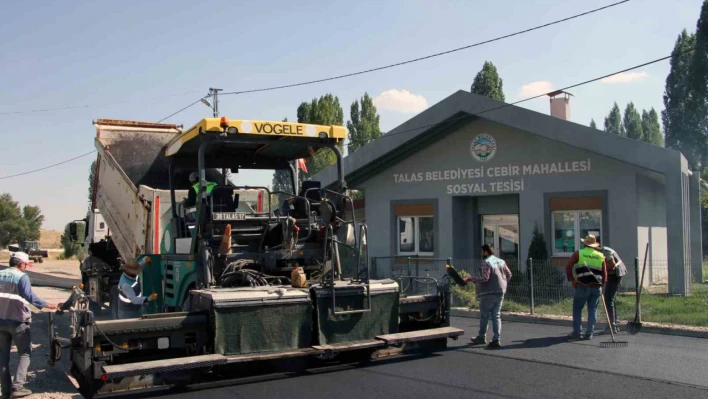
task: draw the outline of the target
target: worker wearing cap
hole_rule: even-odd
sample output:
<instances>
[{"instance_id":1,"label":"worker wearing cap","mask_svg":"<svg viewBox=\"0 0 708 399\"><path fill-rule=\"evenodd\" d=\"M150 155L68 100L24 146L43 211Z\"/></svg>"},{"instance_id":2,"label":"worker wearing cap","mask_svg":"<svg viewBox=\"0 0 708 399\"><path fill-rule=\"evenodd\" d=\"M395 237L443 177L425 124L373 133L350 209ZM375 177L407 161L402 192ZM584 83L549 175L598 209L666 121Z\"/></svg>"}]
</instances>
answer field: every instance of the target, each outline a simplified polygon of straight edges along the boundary
<instances>
[{"instance_id":1,"label":"worker wearing cap","mask_svg":"<svg viewBox=\"0 0 708 399\"><path fill-rule=\"evenodd\" d=\"M15 252L11 256L8 268L0 271L0 379L2 394L2 398L29 396L32 392L23 388L26 381L27 371L30 363L31 345L30 327L32 316L30 304L40 309L56 309L58 305L48 304L33 293L29 278L25 272L26 268L31 265L28 254L21 252ZM12 341L14 341L19 355L19 360L16 372L12 381L9 367L11 346Z\"/></svg>"},{"instance_id":2,"label":"worker wearing cap","mask_svg":"<svg viewBox=\"0 0 708 399\"><path fill-rule=\"evenodd\" d=\"M198 175L196 172L192 172L189 176L190 184L192 184L192 187L189 191L188 196L184 203L184 207L191 207L197 204L197 197L199 193L200 187ZM206 181L206 194L209 195L214 188L218 185L214 182Z\"/></svg>"},{"instance_id":3,"label":"worker wearing cap","mask_svg":"<svg viewBox=\"0 0 708 399\"><path fill-rule=\"evenodd\" d=\"M615 250L606 246L602 246L599 239L598 242L605 258L608 278L605 285L605 289L603 293L606 306L607 306L608 316L612 324L611 327L615 333L619 332L618 319L616 309L616 294L622 279L626 275L627 270L625 265ZM607 331L610 327L609 325Z\"/></svg>"},{"instance_id":4,"label":"worker wearing cap","mask_svg":"<svg viewBox=\"0 0 708 399\"><path fill-rule=\"evenodd\" d=\"M597 310L604 285L607 280L607 270L604 256L594 235L589 235L581 241L586 247L574 252L566 266L566 276L575 289L573 304L573 332L567 337L571 340L583 339L588 340L592 339L596 322ZM587 304L588 313L587 329L584 336L581 332L582 320L582 311Z\"/></svg>"},{"instance_id":5,"label":"worker wearing cap","mask_svg":"<svg viewBox=\"0 0 708 399\"><path fill-rule=\"evenodd\" d=\"M142 317L142 307L149 302L154 301L157 297L156 293L146 297L142 295L142 289L140 281L140 273L144 268L145 264L143 259L143 261L126 265L119 281L119 290L118 315L119 319L138 318Z\"/></svg>"}]
</instances>

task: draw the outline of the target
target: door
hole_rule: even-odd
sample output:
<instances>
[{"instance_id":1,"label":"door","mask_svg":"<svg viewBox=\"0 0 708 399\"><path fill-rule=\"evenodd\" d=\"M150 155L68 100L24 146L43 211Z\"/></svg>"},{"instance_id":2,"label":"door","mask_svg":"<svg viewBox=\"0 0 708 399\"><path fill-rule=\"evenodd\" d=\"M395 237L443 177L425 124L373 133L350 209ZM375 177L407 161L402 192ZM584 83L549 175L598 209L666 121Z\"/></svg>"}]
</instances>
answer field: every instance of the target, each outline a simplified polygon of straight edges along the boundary
<instances>
[{"instance_id":1,"label":"door","mask_svg":"<svg viewBox=\"0 0 708 399\"><path fill-rule=\"evenodd\" d=\"M514 265L518 264L519 254L519 230L518 215L484 215L482 218L482 244L487 244L494 250L496 255L510 265Z\"/></svg>"}]
</instances>

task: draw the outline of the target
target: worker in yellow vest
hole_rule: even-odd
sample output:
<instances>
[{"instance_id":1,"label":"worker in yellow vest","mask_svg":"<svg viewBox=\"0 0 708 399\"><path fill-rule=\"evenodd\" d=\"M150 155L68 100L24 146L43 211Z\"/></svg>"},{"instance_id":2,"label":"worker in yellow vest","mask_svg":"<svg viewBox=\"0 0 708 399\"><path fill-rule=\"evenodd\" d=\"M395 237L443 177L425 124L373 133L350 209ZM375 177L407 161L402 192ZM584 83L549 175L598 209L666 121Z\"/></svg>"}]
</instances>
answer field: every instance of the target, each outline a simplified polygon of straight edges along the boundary
<instances>
[{"instance_id":1,"label":"worker in yellow vest","mask_svg":"<svg viewBox=\"0 0 708 399\"><path fill-rule=\"evenodd\" d=\"M189 175L190 184L193 184L189 191L187 199L183 202L185 207L190 207L194 206L197 202L197 197L199 193L200 188L198 175L195 171ZM206 183L206 194L210 195L212 191L217 185L217 183L208 181Z\"/></svg>"},{"instance_id":2,"label":"worker in yellow vest","mask_svg":"<svg viewBox=\"0 0 708 399\"><path fill-rule=\"evenodd\" d=\"M586 247L574 252L566 265L566 277L571 281L575 291L573 303L573 332L568 336L569 340L592 339L596 322L597 313L600 297L607 279L607 270L604 256L599 243L594 235L589 235L581 240ZM582 322L582 311L586 304L588 309L587 327L585 333L581 332Z\"/></svg>"}]
</instances>

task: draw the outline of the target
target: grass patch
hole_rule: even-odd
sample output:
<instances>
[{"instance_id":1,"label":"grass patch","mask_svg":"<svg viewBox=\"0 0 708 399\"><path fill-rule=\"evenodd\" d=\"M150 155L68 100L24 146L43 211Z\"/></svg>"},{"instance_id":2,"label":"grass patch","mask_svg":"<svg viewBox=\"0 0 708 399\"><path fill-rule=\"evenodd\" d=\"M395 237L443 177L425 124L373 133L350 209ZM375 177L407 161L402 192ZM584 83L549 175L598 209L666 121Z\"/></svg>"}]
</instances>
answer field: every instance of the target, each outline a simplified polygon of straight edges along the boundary
<instances>
[{"instance_id":1,"label":"grass patch","mask_svg":"<svg viewBox=\"0 0 708 399\"><path fill-rule=\"evenodd\" d=\"M693 295L688 297L670 296L663 294L654 294L650 295L643 292L641 300L641 315L642 321L658 323L708 327L708 284L693 284ZM550 305L536 306L535 313L543 315L559 315L572 316L572 298L568 298ZM636 299L634 295L618 294L617 299L617 308L619 320L633 320L635 316L635 309ZM604 311L600 303L597 318L602 323L605 319ZM528 309L525 305L518 305L518 307ZM588 314L585 309L584 318Z\"/></svg>"}]
</instances>

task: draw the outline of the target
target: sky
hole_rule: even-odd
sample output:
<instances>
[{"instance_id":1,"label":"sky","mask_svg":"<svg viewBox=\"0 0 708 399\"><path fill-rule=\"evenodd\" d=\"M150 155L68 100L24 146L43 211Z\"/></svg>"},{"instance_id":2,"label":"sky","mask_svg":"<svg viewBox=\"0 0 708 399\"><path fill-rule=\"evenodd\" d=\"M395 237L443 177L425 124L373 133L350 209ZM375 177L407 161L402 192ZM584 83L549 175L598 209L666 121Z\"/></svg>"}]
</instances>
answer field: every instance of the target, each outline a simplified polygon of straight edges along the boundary
<instances>
[{"instance_id":1,"label":"sky","mask_svg":"<svg viewBox=\"0 0 708 399\"><path fill-rule=\"evenodd\" d=\"M0 26L0 85L0 178L54 164L93 150L94 128L91 121L101 118L157 121L207 94L209 86L232 91L280 85L339 75L419 57L497 37L610 4L618 0L555 0L437 1L434 7L426 1L264 1L254 2L155 0L148 2L76 1L66 2L0 3L0 15L6 16ZM338 97L348 121L350 104L367 92L376 100L384 133L459 90L467 90L485 61L494 62L502 79L507 103L566 86L669 55L681 30L694 31L703 0L632 0L619 6L551 27L455 53L383 71L313 85L268 92L221 97L220 112L231 119L296 120L297 105L329 92ZM95 154L38 173L0 180L0 193L9 193L22 205L39 205L46 218L43 228L61 230L71 220L84 218L87 207L88 171ZM662 96L669 63L665 61L617 78L572 89L571 120L588 126L592 117L600 126L615 101L622 110L630 100L637 108L663 110ZM212 114L210 109L200 103L166 121L187 127ZM239 185L271 185L271 173L242 171L235 179ZM540 98L520 105L538 112L549 114L548 98ZM47 112L23 112L31 110L89 105L85 107Z\"/></svg>"}]
</instances>

